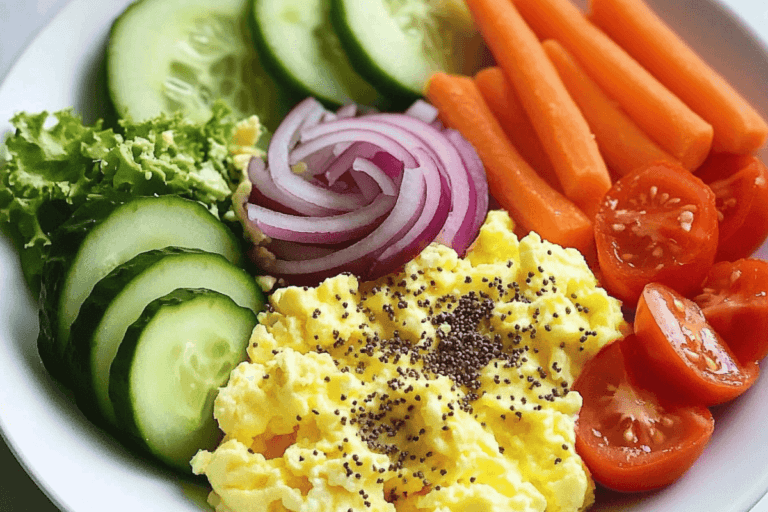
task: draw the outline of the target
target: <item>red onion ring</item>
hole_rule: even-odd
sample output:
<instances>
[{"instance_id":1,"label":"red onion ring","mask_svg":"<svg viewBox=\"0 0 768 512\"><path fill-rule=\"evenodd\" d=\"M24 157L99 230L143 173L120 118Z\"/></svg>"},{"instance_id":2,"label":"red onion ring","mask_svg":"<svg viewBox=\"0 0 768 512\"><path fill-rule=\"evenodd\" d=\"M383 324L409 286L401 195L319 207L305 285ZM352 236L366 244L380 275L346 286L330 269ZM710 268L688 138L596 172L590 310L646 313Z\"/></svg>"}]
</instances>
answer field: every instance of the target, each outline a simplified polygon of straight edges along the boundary
<instances>
[{"instance_id":1,"label":"red onion ring","mask_svg":"<svg viewBox=\"0 0 768 512\"><path fill-rule=\"evenodd\" d=\"M371 203L357 210L333 216L317 217L311 217L291 215L274 211L255 204L248 204L246 208L248 219L252 222L268 237L287 241L305 243L337 243L356 239L370 232L373 228L375 223L385 216L392 208L395 203L395 195L380 194Z\"/></svg>"},{"instance_id":2,"label":"red onion ring","mask_svg":"<svg viewBox=\"0 0 768 512\"><path fill-rule=\"evenodd\" d=\"M316 282L330 275L334 275L345 271L364 276L374 257L383 251L391 241L409 230L415 221L413 212L421 212L425 203L426 183L419 169L405 169L403 182L408 182L409 186L401 187L396 203L384 221L371 233L354 244L333 253L313 259L296 261L276 260L268 264L268 270L281 277L293 278L292 281L297 283L308 282Z\"/></svg>"},{"instance_id":3,"label":"red onion ring","mask_svg":"<svg viewBox=\"0 0 768 512\"><path fill-rule=\"evenodd\" d=\"M405 115L387 113L359 114L356 104L345 105L335 113L326 111L316 100L308 98L292 110L272 137L267 154L269 166L254 158L248 168L253 190L240 216L249 233L263 234L262 245L251 248L250 256L267 273L284 278L291 284L315 284L321 279L343 272L351 272L365 279L372 279L395 270L417 255L433 241L448 245L462 255L477 235L488 208L488 188L482 164L472 146L457 132L441 129L435 108L423 101L414 103Z\"/></svg>"}]
</instances>

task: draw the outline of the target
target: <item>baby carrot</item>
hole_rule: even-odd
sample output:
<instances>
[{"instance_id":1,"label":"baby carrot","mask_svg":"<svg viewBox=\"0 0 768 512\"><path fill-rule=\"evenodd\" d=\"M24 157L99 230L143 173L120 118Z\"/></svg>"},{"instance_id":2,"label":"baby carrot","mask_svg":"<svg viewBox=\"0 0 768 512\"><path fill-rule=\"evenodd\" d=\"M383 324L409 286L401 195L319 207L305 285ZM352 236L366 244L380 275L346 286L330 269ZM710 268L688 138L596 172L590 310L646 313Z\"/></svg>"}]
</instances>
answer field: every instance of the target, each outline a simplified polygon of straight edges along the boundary
<instances>
[{"instance_id":1,"label":"baby carrot","mask_svg":"<svg viewBox=\"0 0 768 512\"><path fill-rule=\"evenodd\" d=\"M514 0L515 5L537 35L543 39L556 39L567 49L606 93L617 101L624 110L639 126L647 134L689 170L694 170L703 162L710 150L713 134L713 127L690 109L684 102L665 87L607 35L587 20L580 10L568 0Z\"/></svg>"},{"instance_id":2,"label":"baby carrot","mask_svg":"<svg viewBox=\"0 0 768 512\"><path fill-rule=\"evenodd\" d=\"M663 150L640 129L612 99L608 97L596 83L588 77L581 67L565 49L556 40L546 40L542 44L548 56L555 66L566 87L584 115L594 134L599 148L609 168L622 177L638 167L645 166L655 161L664 160L680 165L676 159Z\"/></svg>"},{"instance_id":3,"label":"baby carrot","mask_svg":"<svg viewBox=\"0 0 768 512\"><path fill-rule=\"evenodd\" d=\"M578 206L591 218L596 214L604 194L611 186L609 174L587 123L563 84L536 36L520 15L511 0L466 0L467 5L474 18L479 30L495 59L514 88L556 172L565 195Z\"/></svg>"},{"instance_id":4,"label":"baby carrot","mask_svg":"<svg viewBox=\"0 0 768 512\"><path fill-rule=\"evenodd\" d=\"M536 231L542 238L566 247L575 247L585 254L593 252L593 231L590 219L568 199L553 189L529 166L511 143L483 99L472 78L439 72L432 75L427 85L426 96L438 110L441 121L447 126L458 130L476 149L485 167L491 193L498 202L525 231Z\"/></svg>"},{"instance_id":5,"label":"baby carrot","mask_svg":"<svg viewBox=\"0 0 768 512\"><path fill-rule=\"evenodd\" d=\"M743 154L752 153L762 146L768 136L768 125L756 110L719 74L715 71L674 32L642 0L592 0L590 19L603 30L695 111L714 127L713 151Z\"/></svg>"},{"instance_id":6,"label":"baby carrot","mask_svg":"<svg viewBox=\"0 0 768 512\"><path fill-rule=\"evenodd\" d=\"M562 193L562 189L556 173L528 117L521 104L516 92L499 67L493 66L481 70L474 77L475 82L486 103L494 115L513 145L530 166L554 189Z\"/></svg>"}]
</instances>

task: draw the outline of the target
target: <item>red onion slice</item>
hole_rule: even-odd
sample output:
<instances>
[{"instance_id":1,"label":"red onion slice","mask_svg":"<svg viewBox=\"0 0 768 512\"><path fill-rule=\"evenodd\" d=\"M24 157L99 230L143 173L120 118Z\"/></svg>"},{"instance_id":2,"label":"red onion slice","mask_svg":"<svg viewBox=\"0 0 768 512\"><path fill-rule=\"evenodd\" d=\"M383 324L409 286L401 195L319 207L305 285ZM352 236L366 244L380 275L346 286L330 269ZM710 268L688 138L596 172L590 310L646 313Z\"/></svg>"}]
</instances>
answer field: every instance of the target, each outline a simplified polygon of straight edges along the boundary
<instances>
[{"instance_id":1,"label":"red onion slice","mask_svg":"<svg viewBox=\"0 0 768 512\"><path fill-rule=\"evenodd\" d=\"M253 192L241 218L245 228L269 238L248 253L267 272L287 279L290 284L316 284L321 279L346 271L365 279L373 279L400 267L434 241L450 246L462 255L475 237L488 209L488 189L482 164L472 146L456 132L442 129L435 108L423 101L413 104L405 114L358 113L357 105L350 104L331 114L315 100L307 99L299 104L286 118L272 138L268 152L269 167L255 163L249 171L253 182Z\"/></svg>"},{"instance_id":2,"label":"red onion slice","mask_svg":"<svg viewBox=\"0 0 768 512\"><path fill-rule=\"evenodd\" d=\"M248 219L263 233L271 238L294 242L327 244L343 242L361 237L368 233L374 228L374 224L386 215L392 208L395 203L396 198L392 195L379 194L377 198L368 205L355 211L332 216L320 217L304 217L284 214L253 204L248 204L246 208Z\"/></svg>"},{"instance_id":3,"label":"red onion slice","mask_svg":"<svg viewBox=\"0 0 768 512\"><path fill-rule=\"evenodd\" d=\"M442 228L450 210L450 188L445 177L440 173L435 162L424 150L417 149L413 152L421 164L420 169L424 178L426 186L425 206L411 229L401 238L388 247L380 254L371 270L371 275L381 275L394 271L416 256L433 241Z\"/></svg>"},{"instance_id":4,"label":"red onion slice","mask_svg":"<svg viewBox=\"0 0 768 512\"><path fill-rule=\"evenodd\" d=\"M439 242L452 247L462 256L476 234L471 229L474 222L476 206L474 184L469 178L458 150L437 130L419 119L396 114L375 114L358 118L337 120L319 124L302 131L301 140L315 140L328 136L336 130L377 130L399 141L410 151L416 148L426 148L439 164L439 168L447 177L453 192L451 210L443 228L437 238Z\"/></svg>"},{"instance_id":5,"label":"red onion slice","mask_svg":"<svg viewBox=\"0 0 768 512\"><path fill-rule=\"evenodd\" d=\"M366 174L374 180L383 194L390 196L397 196L397 191L394 183L384 170L371 160L358 157L353 162L352 169Z\"/></svg>"},{"instance_id":6,"label":"red onion slice","mask_svg":"<svg viewBox=\"0 0 768 512\"><path fill-rule=\"evenodd\" d=\"M273 135L267 153L269 165L269 170L275 185L284 191L288 192L302 200L328 210L345 211L352 211L363 206L365 201L362 195L343 194L316 186L293 172L289 163L289 150L294 147L301 130L305 125L312 126L318 123L325 110L321 104L312 98L308 98L303 101L289 113Z\"/></svg>"},{"instance_id":7,"label":"red onion slice","mask_svg":"<svg viewBox=\"0 0 768 512\"><path fill-rule=\"evenodd\" d=\"M446 129L443 133L452 143L456 147L460 154L468 175L474 185L476 201L473 221L469 230L468 229L469 238L474 238L485 220L489 207L489 190L486 176L483 164L474 147L458 131L451 129ZM470 239L461 243L471 244L473 240Z\"/></svg>"},{"instance_id":8,"label":"red onion slice","mask_svg":"<svg viewBox=\"0 0 768 512\"><path fill-rule=\"evenodd\" d=\"M276 186L265 166L263 161L257 157L253 157L249 162L248 169L248 176L253 185L254 193L259 194L270 201L304 215L319 217L336 214L341 211L322 207L305 201Z\"/></svg>"},{"instance_id":9,"label":"red onion slice","mask_svg":"<svg viewBox=\"0 0 768 512\"><path fill-rule=\"evenodd\" d=\"M365 158L371 158L380 150L376 145L366 142L355 142L345 151L341 154L332 162L328 166L325 171L325 177L329 183L333 183L352 168L352 165L355 159L360 157Z\"/></svg>"},{"instance_id":10,"label":"red onion slice","mask_svg":"<svg viewBox=\"0 0 768 512\"><path fill-rule=\"evenodd\" d=\"M376 146L382 151L389 153L409 167L416 167L416 162L406 147L399 141L377 131L354 128L349 129L341 129L337 131L332 130L328 133L302 143L294 149L296 159L301 160L306 156L326 147L342 142L352 141L357 142L367 142ZM323 126L351 121L352 120L340 120L319 125Z\"/></svg>"},{"instance_id":11,"label":"red onion slice","mask_svg":"<svg viewBox=\"0 0 768 512\"><path fill-rule=\"evenodd\" d=\"M255 245L249 248L247 252L248 257L253 261L263 262L266 261L273 261L276 259L298 261L322 257L336 252L339 248L333 245L318 246L318 245L303 244L278 240L272 240L268 245Z\"/></svg>"},{"instance_id":12,"label":"red onion slice","mask_svg":"<svg viewBox=\"0 0 768 512\"><path fill-rule=\"evenodd\" d=\"M368 117L397 125L415 134L421 141L421 146L428 150L435 159L441 172L446 175L452 192L451 199L451 210L443 228L437 237L437 241L453 248L462 256L478 232L470 230L473 224L476 207L476 193L473 181L469 179L462 159L456 147L448 141L442 133L424 122L414 118L390 114L376 114Z\"/></svg>"},{"instance_id":13,"label":"red onion slice","mask_svg":"<svg viewBox=\"0 0 768 512\"><path fill-rule=\"evenodd\" d=\"M396 202L389 215L374 231L354 244L326 256L300 261L273 260L261 262L267 271L278 276L289 278L294 282L315 282L343 271L347 271L364 276L370 268L371 259L383 251L394 240L412 227L423 209L425 202L426 184L421 171L417 169L405 169L403 182Z\"/></svg>"}]
</instances>

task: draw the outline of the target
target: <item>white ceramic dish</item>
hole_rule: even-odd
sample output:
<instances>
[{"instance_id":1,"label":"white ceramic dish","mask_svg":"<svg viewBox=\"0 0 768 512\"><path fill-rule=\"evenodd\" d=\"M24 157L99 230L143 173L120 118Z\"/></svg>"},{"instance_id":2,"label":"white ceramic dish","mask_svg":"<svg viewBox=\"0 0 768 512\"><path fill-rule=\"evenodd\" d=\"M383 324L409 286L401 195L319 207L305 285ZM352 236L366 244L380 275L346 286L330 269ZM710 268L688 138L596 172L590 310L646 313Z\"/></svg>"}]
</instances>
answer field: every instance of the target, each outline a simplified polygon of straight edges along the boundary
<instances>
[{"instance_id":1,"label":"white ceramic dish","mask_svg":"<svg viewBox=\"0 0 768 512\"><path fill-rule=\"evenodd\" d=\"M71 396L48 378L36 351L37 317L35 302L25 287L10 240L0 235L0 333L0 432L25 468L56 505L66 512L159 510L174 512L205 510L206 487L182 480L125 451L119 444L86 421L73 404ZM750 509L768 491L768 445L762 437L768 433L768 378L762 377L750 392L733 403L716 410L717 426L713 440L693 469L677 484L659 492L638 497L600 493L595 511L675 512L698 511L742 512ZM73 105L89 122L94 119L103 103L103 93L99 91L99 69L109 25L130 0L71 0L22 54L0 87L0 135L11 129L8 121L15 111L51 111ZM768 97L763 90L768 82L768 50L725 9L709 0L648 0L675 29L743 92L764 115L768 116ZM758 253L768 259L768 243ZM760 156L768 162L768 149L763 149Z\"/></svg>"}]
</instances>

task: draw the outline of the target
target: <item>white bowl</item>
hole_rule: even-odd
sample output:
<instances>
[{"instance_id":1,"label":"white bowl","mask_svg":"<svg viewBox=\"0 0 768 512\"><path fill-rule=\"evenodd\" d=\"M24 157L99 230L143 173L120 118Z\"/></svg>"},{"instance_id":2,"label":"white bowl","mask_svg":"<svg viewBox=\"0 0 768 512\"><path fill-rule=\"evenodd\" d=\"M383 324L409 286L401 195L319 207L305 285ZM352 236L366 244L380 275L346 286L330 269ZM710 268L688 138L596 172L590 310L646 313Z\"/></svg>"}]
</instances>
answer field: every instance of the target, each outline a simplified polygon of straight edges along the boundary
<instances>
[{"instance_id":1,"label":"white bowl","mask_svg":"<svg viewBox=\"0 0 768 512\"><path fill-rule=\"evenodd\" d=\"M129 452L86 420L73 404L72 396L47 377L36 350L37 314L35 303L24 284L15 252L8 238L0 235L0 432L32 478L60 509L73 512L160 510L174 512L205 510L206 486L184 481ZM629 497L600 491L595 511L619 510L641 512L690 511L742 512L750 509L768 490L768 444L762 436L768 434L768 378L763 377L745 396L716 410L716 429L713 439L694 468L672 487L650 494ZM110 23L130 1L126 0L71 0L20 57L0 87L0 135L11 129L8 121L15 111L52 111L72 105L91 122L104 99L98 91L100 64ZM768 118L768 50L723 7L709 0L649 0L650 4L715 67L727 77ZM760 15L750 0L728 0L734 4L741 3ZM760 257L768 258L768 243L759 250ZM764 25L768 25L768 8L763 8ZM768 162L768 148L759 155Z\"/></svg>"}]
</instances>

